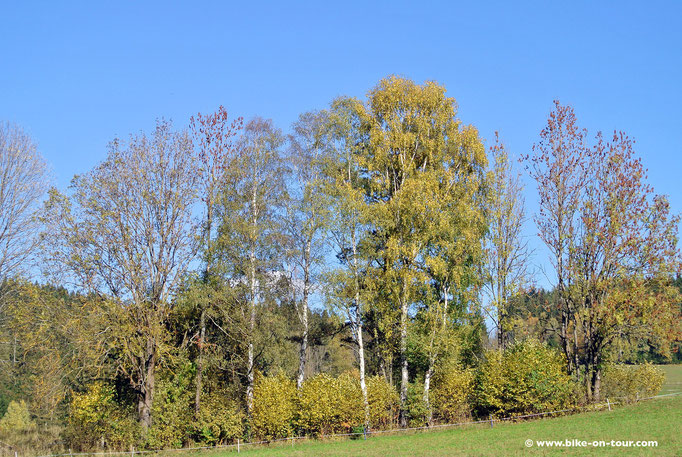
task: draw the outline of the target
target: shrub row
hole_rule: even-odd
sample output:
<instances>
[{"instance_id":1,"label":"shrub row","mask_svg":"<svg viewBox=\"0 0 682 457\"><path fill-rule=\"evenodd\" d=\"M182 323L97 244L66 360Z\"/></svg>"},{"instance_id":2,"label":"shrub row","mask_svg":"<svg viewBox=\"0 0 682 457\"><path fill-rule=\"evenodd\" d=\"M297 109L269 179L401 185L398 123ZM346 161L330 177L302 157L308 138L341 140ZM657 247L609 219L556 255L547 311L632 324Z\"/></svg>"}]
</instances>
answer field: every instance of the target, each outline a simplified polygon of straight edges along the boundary
<instances>
[{"instance_id":1,"label":"shrub row","mask_svg":"<svg viewBox=\"0 0 682 457\"><path fill-rule=\"evenodd\" d=\"M159 380L153 407L155 420L143 443L133 409L117 399L113 388L101 383L92 384L85 392L73 395L66 437L75 449L123 449L133 445L154 448L179 447L192 441L211 445L233 441L238 438L270 440L304 434L312 436L361 430L366 419L359 378L350 372L337 377L321 374L308 378L298 390L294 382L282 373L272 376L256 375L252 415L249 421L238 404L231 400L228 392L213 391L203 396L200 414L196 418L192 407L193 391L191 371ZM435 373L430 394L433 421L443 423L466 421L472 417L513 416L567 408L582 398L581 387L565 372L565 361L560 353L536 341L527 341L515 345L503 352L489 351L476 369L466 369L453 365L442 368ZM613 365L604 370L603 397L634 399L654 395L659 391L663 381L663 373L651 365L629 366ZM373 430L394 428L397 424L399 401L398 391L381 376L367 378L369 424ZM425 425L429 416L423 396L423 383L412 383L408 393L407 412L411 427ZM0 425L28 421L28 413L14 404Z\"/></svg>"},{"instance_id":2,"label":"shrub row","mask_svg":"<svg viewBox=\"0 0 682 457\"><path fill-rule=\"evenodd\" d=\"M295 383L281 374L274 377L259 377L254 388L254 405L252 421L252 434L259 439L273 439L291 436L295 433L315 436L322 434L345 433L364 425L365 418L364 405L359 379L347 373L336 378L323 374L319 374L305 381L300 390L296 389ZM373 427L388 428L394 424L398 409L398 395L394 388L387 383L383 377L375 376L367 380L369 411L369 420Z\"/></svg>"}]
</instances>

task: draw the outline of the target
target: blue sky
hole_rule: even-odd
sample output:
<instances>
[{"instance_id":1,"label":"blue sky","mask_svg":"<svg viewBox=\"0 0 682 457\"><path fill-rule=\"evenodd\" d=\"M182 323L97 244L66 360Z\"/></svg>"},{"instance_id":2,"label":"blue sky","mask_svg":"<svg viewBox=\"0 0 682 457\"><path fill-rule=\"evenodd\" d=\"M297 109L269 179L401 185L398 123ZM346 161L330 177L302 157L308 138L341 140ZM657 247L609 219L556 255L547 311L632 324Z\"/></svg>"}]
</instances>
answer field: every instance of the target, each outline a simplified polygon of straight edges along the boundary
<instances>
[{"instance_id":1,"label":"blue sky","mask_svg":"<svg viewBox=\"0 0 682 457\"><path fill-rule=\"evenodd\" d=\"M649 180L658 193L668 194L674 211L682 213L682 2L372 2L238 2L13 2L3 2L0 32L0 119L18 123L33 135L53 170L55 184L63 189L74 174L86 172L106 156L106 143L116 136L153 128L156 117L172 118L177 126L185 126L193 113L213 111L222 103L233 115L270 117L285 131L300 112L325 107L336 95L362 96L384 76L396 73L418 81L437 80L459 101L459 118L478 127L485 140L497 129L513 154L528 154L556 98L574 106L580 123L592 131L622 129L637 140L637 149L649 171ZM531 213L536 207L534 188L528 186L526 200Z\"/></svg>"}]
</instances>

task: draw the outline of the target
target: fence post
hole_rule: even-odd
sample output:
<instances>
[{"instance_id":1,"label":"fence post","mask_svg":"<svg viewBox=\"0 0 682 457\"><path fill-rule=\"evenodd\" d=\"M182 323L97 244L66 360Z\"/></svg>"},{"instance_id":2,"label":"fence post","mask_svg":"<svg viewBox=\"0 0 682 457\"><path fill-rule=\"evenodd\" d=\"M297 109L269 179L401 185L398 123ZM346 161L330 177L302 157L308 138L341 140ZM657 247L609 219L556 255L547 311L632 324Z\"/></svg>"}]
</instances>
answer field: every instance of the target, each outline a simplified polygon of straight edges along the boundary
<instances>
[{"instance_id":1,"label":"fence post","mask_svg":"<svg viewBox=\"0 0 682 457\"><path fill-rule=\"evenodd\" d=\"M493 428L493 420L491 415L489 415L490 427L491 428Z\"/></svg>"},{"instance_id":2,"label":"fence post","mask_svg":"<svg viewBox=\"0 0 682 457\"><path fill-rule=\"evenodd\" d=\"M367 427L365 426L363 426L363 435L365 441L367 438Z\"/></svg>"},{"instance_id":3,"label":"fence post","mask_svg":"<svg viewBox=\"0 0 682 457\"><path fill-rule=\"evenodd\" d=\"M611 411L611 406L608 398L606 399L607 401L608 410Z\"/></svg>"},{"instance_id":4,"label":"fence post","mask_svg":"<svg viewBox=\"0 0 682 457\"><path fill-rule=\"evenodd\" d=\"M134 446L131 446L131 457L134 457L135 451L135 450Z\"/></svg>"},{"instance_id":5,"label":"fence post","mask_svg":"<svg viewBox=\"0 0 682 457\"><path fill-rule=\"evenodd\" d=\"M237 452L240 453L240 440L238 437L237 442Z\"/></svg>"}]
</instances>

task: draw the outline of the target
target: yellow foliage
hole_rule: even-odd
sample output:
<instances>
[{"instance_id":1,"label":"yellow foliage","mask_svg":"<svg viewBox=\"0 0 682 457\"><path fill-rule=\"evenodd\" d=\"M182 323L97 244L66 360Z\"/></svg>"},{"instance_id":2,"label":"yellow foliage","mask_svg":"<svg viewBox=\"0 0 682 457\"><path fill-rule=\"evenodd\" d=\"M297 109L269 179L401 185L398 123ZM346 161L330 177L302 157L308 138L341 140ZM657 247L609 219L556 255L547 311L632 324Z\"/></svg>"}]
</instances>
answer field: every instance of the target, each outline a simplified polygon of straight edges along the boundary
<instances>
[{"instance_id":1,"label":"yellow foliage","mask_svg":"<svg viewBox=\"0 0 682 457\"><path fill-rule=\"evenodd\" d=\"M468 419L471 414L471 409L470 402L473 396L474 378L474 373L470 370L463 370L457 367L454 367L438 371L434 379L434 385L431 394L431 402L435 417L445 423L452 423Z\"/></svg>"},{"instance_id":2,"label":"yellow foliage","mask_svg":"<svg viewBox=\"0 0 682 457\"><path fill-rule=\"evenodd\" d=\"M18 401L11 401L5 414L0 421L0 431L4 432L9 431L13 431L18 432L31 430L35 428L35 424L31 419L27 404L24 400Z\"/></svg>"},{"instance_id":3,"label":"yellow foliage","mask_svg":"<svg viewBox=\"0 0 682 457\"><path fill-rule=\"evenodd\" d=\"M98 382L90 385L85 393L74 393L70 406L67 435L72 446L77 449L88 450L98 447L113 449L125 448L136 442L139 437L139 426L130 413L117 404L113 388L102 383Z\"/></svg>"},{"instance_id":4,"label":"yellow foliage","mask_svg":"<svg viewBox=\"0 0 682 457\"><path fill-rule=\"evenodd\" d=\"M628 402L636 401L638 399L654 396L659 393L664 381L665 376L662 370L648 362L640 365L628 365L616 364L607 366L604 371L602 393L603 398Z\"/></svg>"},{"instance_id":5,"label":"yellow foliage","mask_svg":"<svg viewBox=\"0 0 682 457\"><path fill-rule=\"evenodd\" d=\"M296 386L293 380L287 378L285 374L281 372L275 376L267 377L258 375L255 380L253 406L251 424L251 429L254 436L259 439L271 439L287 437L293 435L293 422L296 409Z\"/></svg>"},{"instance_id":6,"label":"yellow foliage","mask_svg":"<svg viewBox=\"0 0 682 457\"><path fill-rule=\"evenodd\" d=\"M195 427L197 438L201 441L213 445L235 440L243 434L243 429L244 413L233 404L224 400L229 397L224 393L219 392L208 395L204 395L201 400L199 417L195 423Z\"/></svg>"},{"instance_id":7,"label":"yellow foliage","mask_svg":"<svg viewBox=\"0 0 682 457\"><path fill-rule=\"evenodd\" d=\"M394 387L389 384L383 376L377 375L366 379L370 421L370 427L373 429L389 429L396 423L399 409L399 396Z\"/></svg>"},{"instance_id":8,"label":"yellow foliage","mask_svg":"<svg viewBox=\"0 0 682 457\"><path fill-rule=\"evenodd\" d=\"M564 408L570 405L575 398L576 387L565 369L565 362L558 352L533 339L513 345L503 352L490 350L486 355L486 362L481 366L477 375L476 395L477 405L481 414L510 415L520 415Z\"/></svg>"},{"instance_id":9,"label":"yellow foliage","mask_svg":"<svg viewBox=\"0 0 682 457\"><path fill-rule=\"evenodd\" d=\"M298 393L298 414L295 423L302 433L316 435L348 432L353 428L362 424L364 420L362 393L358 381L349 374L343 374L336 379L326 374L318 374L304 382Z\"/></svg>"}]
</instances>

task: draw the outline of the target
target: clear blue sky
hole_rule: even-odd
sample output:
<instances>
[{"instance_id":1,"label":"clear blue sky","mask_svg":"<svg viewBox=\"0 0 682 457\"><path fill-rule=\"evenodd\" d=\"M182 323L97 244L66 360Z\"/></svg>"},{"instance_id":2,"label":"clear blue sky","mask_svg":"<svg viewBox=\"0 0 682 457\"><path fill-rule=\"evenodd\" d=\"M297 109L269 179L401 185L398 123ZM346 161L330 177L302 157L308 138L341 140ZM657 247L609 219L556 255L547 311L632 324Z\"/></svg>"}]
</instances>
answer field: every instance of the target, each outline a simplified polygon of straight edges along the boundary
<instances>
[{"instance_id":1,"label":"clear blue sky","mask_svg":"<svg viewBox=\"0 0 682 457\"><path fill-rule=\"evenodd\" d=\"M682 211L682 2L416 2L283 2L277 3L243 2L54 2L6 1L2 6L0 34L0 119L19 123L34 136L54 172L55 184L63 189L74 174L85 172L105 157L107 142L116 136L152 128L157 117L166 117L183 127L193 113L214 111L221 103L234 115L271 117L285 131L300 112L324 107L337 95L363 96L381 77L394 73L419 81L438 80L458 100L461 120L476 125L486 140L497 130L514 154L527 153L537 137L555 98L574 106L581 124L593 131L620 129L634 137L656 192L669 194L674 212ZM529 210L536 207L533 187L526 190Z\"/></svg>"}]
</instances>

